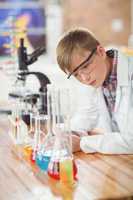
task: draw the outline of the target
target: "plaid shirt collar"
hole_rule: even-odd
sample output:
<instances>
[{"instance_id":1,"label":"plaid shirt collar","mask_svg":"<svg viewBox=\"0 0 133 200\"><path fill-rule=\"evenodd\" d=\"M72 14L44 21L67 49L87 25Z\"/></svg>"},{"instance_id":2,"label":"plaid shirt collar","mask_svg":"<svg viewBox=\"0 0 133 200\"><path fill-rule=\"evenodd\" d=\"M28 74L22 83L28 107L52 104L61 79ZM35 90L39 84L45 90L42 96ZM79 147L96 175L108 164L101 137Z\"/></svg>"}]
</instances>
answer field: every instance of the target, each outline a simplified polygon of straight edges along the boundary
<instances>
[{"instance_id":1,"label":"plaid shirt collar","mask_svg":"<svg viewBox=\"0 0 133 200\"><path fill-rule=\"evenodd\" d=\"M115 103L116 95L117 79L117 67L118 51L116 50L114 50L114 54L113 63L112 70L107 78L104 82L102 88L105 100L110 114L112 117L112 111L113 113Z\"/></svg>"},{"instance_id":2,"label":"plaid shirt collar","mask_svg":"<svg viewBox=\"0 0 133 200\"><path fill-rule=\"evenodd\" d=\"M114 50L114 55L113 62L112 66L113 64L112 69L106 80L104 81L103 86L104 87L108 86L110 84L115 84L113 83L117 81L117 66L118 52L117 50Z\"/></svg>"}]
</instances>

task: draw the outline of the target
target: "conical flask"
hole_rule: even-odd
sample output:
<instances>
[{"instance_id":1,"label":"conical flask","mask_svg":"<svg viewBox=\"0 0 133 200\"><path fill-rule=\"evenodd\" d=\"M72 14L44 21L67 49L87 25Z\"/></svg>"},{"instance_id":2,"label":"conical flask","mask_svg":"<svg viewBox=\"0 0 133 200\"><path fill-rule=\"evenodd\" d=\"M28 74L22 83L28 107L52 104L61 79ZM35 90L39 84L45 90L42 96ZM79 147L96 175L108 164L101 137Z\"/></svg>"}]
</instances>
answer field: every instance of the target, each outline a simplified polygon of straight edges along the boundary
<instances>
[{"instance_id":1,"label":"conical flask","mask_svg":"<svg viewBox=\"0 0 133 200\"><path fill-rule=\"evenodd\" d=\"M48 167L51 157L53 147L54 143L55 137L53 130L53 128L55 121L55 114L53 104L52 90L51 89L52 85L49 85L48 83L47 88L47 134L46 134L44 139L37 152L36 159L36 163L40 169L46 172L47 172Z\"/></svg>"},{"instance_id":2,"label":"conical flask","mask_svg":"<svg viewBox=\"0 0 133 200\"><path fill-rule=\"evenodd\" d=\"M35 162L36 154L44 138L46 133L45 126L47 119L47 114L45 113L40 112L40 102L42 98L44 99L43 103L46 104L46 102L45 98L47 94L46 95L46 91L43 92L37 94L37 96L36 101L35 99L33 103L33 97L31 100L31 108L30 112L28 111L30 117L29 121L30 119L29 137L32 138L32 143L29 143L31 144L25 146L24 150L25 156L31 163L31 164L35 164ZM29 99L28 101L30 102Z\"/></svg>"},{"instance_id":3,"label":"conical flask","mask_svg":"<svg viewBox=\"0 0 133 200\"><path fill-rule=\"evenodd\" d=\"M53 105L52 105L54 113L55 119L54 117L55 120L53 124L53 132L55 135L55 141L50 161L48 168L48 175L51 177L55 179L59 179L63 182L73 182L75 175L76 177L77 169L75 163L73 159L72 150L72 146L70 128L70 106L69 99L70 101L69 94L69 89L67 88L61 88L53 87L52 90L52 101Z\"/></svg>"}]
</instances>

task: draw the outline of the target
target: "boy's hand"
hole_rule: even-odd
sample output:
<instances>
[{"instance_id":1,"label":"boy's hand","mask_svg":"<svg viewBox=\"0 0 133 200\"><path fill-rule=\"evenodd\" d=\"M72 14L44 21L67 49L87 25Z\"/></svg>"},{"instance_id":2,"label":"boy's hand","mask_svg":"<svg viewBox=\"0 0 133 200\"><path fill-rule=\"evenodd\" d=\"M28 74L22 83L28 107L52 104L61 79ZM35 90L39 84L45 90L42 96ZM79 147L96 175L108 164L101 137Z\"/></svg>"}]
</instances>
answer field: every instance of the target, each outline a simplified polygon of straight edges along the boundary
<instances>
[{"instance_id":1,"label":"boy's hand","mask_svg":"<svg viewBox=\"0 0 133 200\"><path fill-rule=\"evenodd\" d=\"M80 147L80 137L76 135L72 135L72 150L73 152L77 152L81 150Z\"/></svg>"},{"instance_id":2,"label":"boy's hand","mask_svg":"<svg viewBox=\"0 0 133 200\"><path fill-rule=\"evenodd\" d=\"M88 135L98 135L106 133L104 132L106 131L100 128L95 128L93 129L90 131L89 131Z\"/></svg>"}]
</instances>

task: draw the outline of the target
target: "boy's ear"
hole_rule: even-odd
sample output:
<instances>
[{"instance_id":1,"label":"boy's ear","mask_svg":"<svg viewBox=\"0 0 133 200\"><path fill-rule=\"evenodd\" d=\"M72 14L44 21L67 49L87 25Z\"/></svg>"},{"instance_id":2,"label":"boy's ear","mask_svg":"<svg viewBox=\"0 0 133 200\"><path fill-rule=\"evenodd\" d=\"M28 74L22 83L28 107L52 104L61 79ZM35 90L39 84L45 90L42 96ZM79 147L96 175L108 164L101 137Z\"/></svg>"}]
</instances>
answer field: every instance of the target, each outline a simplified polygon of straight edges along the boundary
<instances>
[{"instance_id":1,"label":"boy's ear","mask_svg":"<svg viewBox=\"0 0 133 200\"><path fill-rule=\"evenodd\" d=\"M106 52L104 48L105 47L103 47L100 45L98 45L97 48L97 53L99 56L106 57Z\"/></svg>"}]
</instances>

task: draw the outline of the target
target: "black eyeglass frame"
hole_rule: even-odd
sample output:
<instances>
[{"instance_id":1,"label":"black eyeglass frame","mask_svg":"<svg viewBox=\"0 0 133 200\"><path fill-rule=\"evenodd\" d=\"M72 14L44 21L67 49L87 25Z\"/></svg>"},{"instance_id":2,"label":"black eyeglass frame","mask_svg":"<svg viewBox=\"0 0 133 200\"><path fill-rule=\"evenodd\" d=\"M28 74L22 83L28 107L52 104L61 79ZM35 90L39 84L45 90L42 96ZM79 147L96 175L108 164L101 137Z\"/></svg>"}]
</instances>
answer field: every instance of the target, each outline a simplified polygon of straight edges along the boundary
<instances>
[{"instance_id":1,"label":"black eyeglass frame","mask_svg":"<svg viewBox=\"0 0 133 200\"><path fill-rule=\"evenodd\" d=\"M94 53L96 52L97 48L98 47L94 48L90 54L87 58L86 60L85 60L80 64L70 73L69 74L67 78L68 80L81 66L82 68L82 64L83 65L90 60Z\"/></svg>"}]
</instances>

